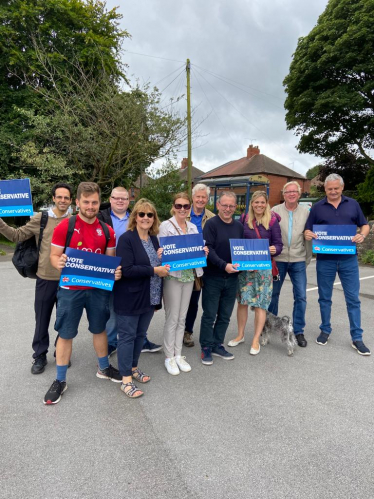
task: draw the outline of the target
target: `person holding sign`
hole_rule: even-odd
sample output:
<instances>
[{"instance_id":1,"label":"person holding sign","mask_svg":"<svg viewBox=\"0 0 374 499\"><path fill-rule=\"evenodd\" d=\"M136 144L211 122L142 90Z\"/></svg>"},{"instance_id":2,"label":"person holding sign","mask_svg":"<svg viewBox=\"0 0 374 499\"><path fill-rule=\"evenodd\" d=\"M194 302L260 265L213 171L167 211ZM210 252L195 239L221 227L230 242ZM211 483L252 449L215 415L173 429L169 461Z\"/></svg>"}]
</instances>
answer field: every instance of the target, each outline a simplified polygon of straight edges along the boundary
<instances>
[{"instance_id":1,"label":"person holding sign","mask_svg":"<svg viewBox=\"0 0 374 499\"><path fill-rule=\"evenodd\" d=\"M176 270L171 272L165 280L163 294L166 318L163 332L164 340L165 366L169 374L174 375L180 374L180 371L185 372L191 371L191 367L182 355L182 349L185 326L185 321L192 293L195 278L194 271L197 277L204 275L202 268L191 269ZM169 220L163 222L160 227L159 237L174 236L183 236L189 234L199 234L196 225L186 220L191 206L190 198L187 193L179 193L174 196L173 205L170 212L172 216ZM208 249L205 245L204 249L206 256L208 253Z\"/></svg>"},{"instance_id":2,"label":"person holding sign","mask_svg":"<svg viewBox=\"0 0 374 499\"><path fill-rule=\"evenodd\" d=\"M50 342L49 333L49 325L51 316L56 300L60 276L60 272L52 266L49 258L51 241L54 229L63 221L70 217L68 210L72 200L72 189L70 185L62 182L54 185L52 189L52 199L54 206L48 210L48 220L44 231L39 253L34 305L35 313L35 329L32 343L33 355L33 363L31 369L31 374L39 374L43 373L47 364L47 354ZM41 228L42 213L38 213L31 217L29 222L25 225L16 229L9 226L0 218L0 233L13 242L17 243L25 241L35 236L38 242Z\"/></svg>"},{"instance_id":3,"label":"person holding sign","mask_svg":"<svg viewBox=\"0 0 374 499\"><path fill-rule=\"evenodd\" d=\"M44 404L51 405L58 403L67 388L66 379L67 370L71 356L73 339L78 333L78 327L85 308L89 325L89 330L93 336L93 343L98 359L98 368L96 376L102 379L109 379L115 382L121 382L121 378L117 369L110 365L108 358L108 346L105 328L109 315L109 302L110 294L107 290L83 286L71 285L66 281L67 285L59 288L57 299L57 305L55 329L58 333L58 339L56 345L56 377L44 398ZM67 247L92 253L115 256L115 248L116 244L114 230L108 226L110 239L107 241L103 228L97 217L100 204L100 189L98 185L92 182L83 182L78 185L76 205L80 212L76 218L74 232ZM60 271L66 266L67 256L64 252L69 226L69 220L64 220L55 229L52 237L50 258L52 266ZM117 267L114 278L118 280L121 276L121 267Z\"/></svg>"},{"instance_id":4,"label":"person holding sign","mask_svg":"<svg viewBox=\"0 0 374 499\"><path fill-rule=\"evenodd\" d=\"M317 279L321 319L320 334L315 342L320 345L326 345L332 331L331 322L331 311L333 287L336 274L338 274L344 293L350 325L350 332L352 340L352 346L360 355L369 356L371 352L362 341L363 331L361 327L361 316L359 294L360 285L359 276L359 270L357 254L323 254L317 253ZM309 241L318 237L313 231L313 225L349 225L358 226L361 231L351 238L354 243L361 244L369 233L370 228L357 201L351 198L342 195L344 187L344 182L341 176L337 174L330 174L325 180L324 184L326 197L312 206L305 228L305 239Z\"/></svg>"},{"instance_id":5,"label":"person holding sign","mask_svg":"<svg viewBox=\"0 0 374 499\"><path fill-rule=\"evenodd\" d=\"M151 378L138 368L138 361L149 326L155 311L161 308L162 290L162 278L167 276L169 271L169 265L161 266L161 252L157 238L160 223L154 205L146 199L142 198L135 204L129 219L128 230L120 237L117 247L117 256L122 257L122 277L114 286L114 309L117 316L118 346L118 364L122 382L121 389L129 398L138 398L144 394L134 383L133 379L143 384L149 382Z\"/></svg>"},{"instance_id":6,"label":"person holding sign","mask_svg":"<svg viewBox=\"0 0 374 499\"><path fill-rule=\"evenodd\" d=\"M203 312L200 331L201 357L202 365L213 365L213 355L226 360L233 360L234 356L225 349L223 344L234 306L237 289L238 275L237 264L232 264L230 246L230 239L243 239L243 226L240 222L233 219L237 204L236 193L229 191L222 191L217 202L218 215L207 220L203 232L204 238L209 249L208 264L203 277L202 304Z\"/></svg>"},{"instance_id":7,"label":"person holding sign","mask_svg":"<svg viewBox=\"0 0 374 499\"><path fill-rule=\"evenodd\" d=\"M266 313L271 301L273 285L272 269L245 271L239 274L238 294L237 298L238 302L237 312L238 334L236 338L228 343L228 346L236 346L244 341L244 332L248 317L248 306L254 308L255 315L254 324L254 335L250 352L251 355L257 355L260 351L260 346L259 341L266 319ZM281 232L277 215L270 211L267 194L262 191L257 191L252 194L248 214L244 219L244 239L268 239L270 254L275 256L281 253L283 246Z\"/></svg>"}]
</instances>

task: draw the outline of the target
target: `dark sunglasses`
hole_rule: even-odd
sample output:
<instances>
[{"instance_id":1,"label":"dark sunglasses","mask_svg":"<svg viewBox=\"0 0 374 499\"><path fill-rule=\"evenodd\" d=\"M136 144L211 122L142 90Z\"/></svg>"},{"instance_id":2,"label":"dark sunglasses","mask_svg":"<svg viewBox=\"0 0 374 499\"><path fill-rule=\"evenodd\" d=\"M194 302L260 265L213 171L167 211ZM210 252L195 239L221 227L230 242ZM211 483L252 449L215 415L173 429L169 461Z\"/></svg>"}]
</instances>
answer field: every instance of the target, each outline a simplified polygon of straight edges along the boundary
<instances>
[{"instance_id":1,"label":"dark sunglasses","mask_svg":"<svg viewBox=\"0 0 374 499\"><path fill-rule=\"evenodd\" d=\"M190 204L174 204L175 209L179 210L183 209L185 210L189 210L191 206Z\"/></svg>"},{"instance_id":2,"label":"dark sunglasses","mask_svg":"<svg viewBox=\"0 0 374 499\"><path fill-rule=\"evenodd\" d=\"M151 219L152 218L154 217L154 213L150 212L147 213L143 212L138 212L138 214L137 214L140 218L144 218L146 216Z\"/></svg>"}]
</instances>

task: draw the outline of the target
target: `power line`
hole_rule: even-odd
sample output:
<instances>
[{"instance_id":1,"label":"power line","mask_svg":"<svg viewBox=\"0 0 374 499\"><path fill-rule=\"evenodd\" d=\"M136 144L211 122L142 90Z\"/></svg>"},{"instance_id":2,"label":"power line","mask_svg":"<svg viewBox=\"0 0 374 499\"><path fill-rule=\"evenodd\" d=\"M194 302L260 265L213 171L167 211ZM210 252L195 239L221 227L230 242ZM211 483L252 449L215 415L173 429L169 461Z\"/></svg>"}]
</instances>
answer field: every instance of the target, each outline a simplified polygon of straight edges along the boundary
<instances>
[{"instance_id":1,"label":"power line","mask_svg":"<svg viewBox=\"0 0 374 499\"><path fill-rule=\"evenodd\" d=\"M182 70L165 88L160 92L162 93L178 78L184 71L184 69L185 71L184 66Z\"/></svg>"},{"instance_id":2,"label":"power line","mask_svg":"<svg viewBox=\"0 0 374 499\"><path fill-rule=\"evenodd\" d=\"M251 94L243 89L237 86L238 85L242 86L263 94L269 97L276 98L274 99L281 100L281 98L271 94L265 92L254 88L249 86L242 83L237 82L226 77L221 75L219 75L209 70L207 70L195 64L193 64L194 66L207 73L228 84L229 84L250 95L253 96L253 94ZM273 105L283 110L283 108L274 104Z\"/></svg>"},{"instance_id":3,"label":"power line","mask_svg":"<svg viewBox=\"0 0 374 499\"><path fill-rule=\"evenodd\" d=\"M277 147L280 147L275 143L260 129L257 126L250 122L246 115L245 115L239 110L223 95L207 80L206 79L201 73L199 73L202 78L220 95L223 99L225 99L228 104L245 119L248 123L259 131L264 137L268 139L268 141Z\"/></svg>"},{"instance_id":4,"label":"power line","mask_svg":"<svg viewBox=\"0 0 374 499\"><path fill-rule=\"evenodd\" d=\"M240 147L235 141L232 137L231 135L224 125L215 109L210 101L197 76L198 71L196 69L194 75L202 91L211 107L214 113L221 124L221 125L223 129L230 138L236 147L238 147L239 150L240 148Z\"/></svg>"},{"instance_id":5,"label":"power line","mask_svg":"<svg viewBox=\"0 0 374 499\"><path fill-rule=\"evenodd\" d=\"M178 68L173 71L163 78L159 80L154 84L156 86L157 85L164 80L170 76L177 71L185 67L183 66L179 66Z\"/></svg>"}]
</instances>

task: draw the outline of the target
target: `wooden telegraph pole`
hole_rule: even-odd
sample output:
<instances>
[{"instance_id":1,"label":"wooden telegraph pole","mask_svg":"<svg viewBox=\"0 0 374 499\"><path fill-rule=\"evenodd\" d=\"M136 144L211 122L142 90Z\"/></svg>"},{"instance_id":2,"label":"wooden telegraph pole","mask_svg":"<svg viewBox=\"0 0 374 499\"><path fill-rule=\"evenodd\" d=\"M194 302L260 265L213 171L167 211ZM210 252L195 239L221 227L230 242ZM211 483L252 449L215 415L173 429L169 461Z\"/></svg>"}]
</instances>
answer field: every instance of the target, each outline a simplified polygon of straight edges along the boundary
<instances>
[{"instance_id":1,"label":"wooden telegraph pole","mask_svg":"<svg viewBox=\"0 0 374 499\"><path fill-rule=\"evenodd\" d=\"M190 61L191 60L187 59L186 67L187 83L187 129L188 151L188 169L187 174L188 184L188 192L191 197L192 191L192 155L191 132L191 107L190 84Z\"/></svg>"}]
</instances>

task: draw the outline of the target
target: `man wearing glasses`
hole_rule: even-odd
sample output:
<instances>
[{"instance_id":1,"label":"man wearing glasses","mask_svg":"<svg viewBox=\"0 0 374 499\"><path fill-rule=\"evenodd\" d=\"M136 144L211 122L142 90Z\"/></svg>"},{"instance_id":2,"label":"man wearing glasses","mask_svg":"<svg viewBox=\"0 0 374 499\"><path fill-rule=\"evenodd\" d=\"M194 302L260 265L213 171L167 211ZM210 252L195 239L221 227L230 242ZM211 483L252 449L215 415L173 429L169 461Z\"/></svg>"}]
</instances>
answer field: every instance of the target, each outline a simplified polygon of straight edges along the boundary
<instances>
[{"instance_id":1,"label":"man wearing glasses","mask_svg":"<svg viewBox=\"0 0 374 499\"><path fill-rule=\"evenodd\" d=\"M203 365L213 365L212 355L228 361L234 359L234 355L226 351L223 344L234 306L237 290L239 272L231 262L230 239L243 239L243 226L240 222L232 219L237 205L235 192L223 191L220 195L217 202L218 216L208 219L204 227L203 234L209 253L203 278L204 284L202 292L202 304L203 312L200 332L201 358Z\"/></svg>"},{"instance_id":2,"label":"man wearing glasses","mask_svg":"<svg viewBox=\"0 0 374 499\"><path fill-rule=\"evenodd\" d=\"M129 192L123 187L115 187L112 191L110 197L110 206L106 206L101 209L97 217L114 229L116 236L116 246L121 235L126 232L131 211L129 207ZM108 355L109 357L117 351L117 334L116 319L113 307L113 293L111 293L110 300L110 317L107 323L106 328L108 340ZM154 352L161 350L161 345L150 343L146 337L142 352L143 351Z\"/></svg>"},{"instance_id":3,"label":"man wearing glasses","mask_svg":"<svg viewBox=\"0 0 374 499\"><path fill-rule=\"evenodd\" d=\"M309 216L309 212L308 208L299 205L298 202L301 195L301 187L296 181L292 181L285 184L283 188L284 203L273 207L271 210L280 215L281 219L280 224L282 236L283 248L282 253L275 258L279 271L279 280L273 282L273 287L272 300L268 310L275 315L278 315L278 307L280 292L288 272L293 288L294 301L293 312L293 322L294 330L298 345L301 347L307 347L307 341L304 336L306 305L306 288L307 284L306 267L311 262L312 252L311 243L305 240L304 235L305 224Z\"/></svg>"}]
</instances>

